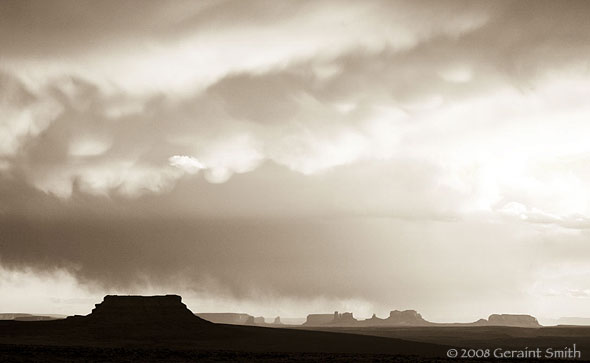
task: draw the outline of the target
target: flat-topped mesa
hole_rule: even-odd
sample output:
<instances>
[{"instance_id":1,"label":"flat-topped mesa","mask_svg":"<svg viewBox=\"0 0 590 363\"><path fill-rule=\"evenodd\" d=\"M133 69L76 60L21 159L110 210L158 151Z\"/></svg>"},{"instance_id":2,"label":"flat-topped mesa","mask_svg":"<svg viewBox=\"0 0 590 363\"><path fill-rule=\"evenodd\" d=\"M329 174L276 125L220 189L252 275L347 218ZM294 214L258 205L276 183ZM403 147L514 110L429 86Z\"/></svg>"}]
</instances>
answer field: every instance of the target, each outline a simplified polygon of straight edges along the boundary
<instances>
[{"instance_id":1,"label":"flat-topped mesa","mask_svg":"<svg viewBox=\"0 0 590 363\"><path fill-rule=\"evenodd\" d=\"M177 295L153 296L128 296L106 295L102 303L96 304L90 315L86 317L93 321L103 322L148 323L169 323L173 324L184 323L205 322L190 311L182 301L181 297Z\"/></svg>"},{"instance_id":2,"label":"flat-topped mesa","mask_svg":"<svg viewBox=\"0 0 590 363\"><path fill-rule=\"evenodd\" d=\"M331 314L309 314L304 324L303 325L315 326L327 324L333 321L335 315Z\"/></svg>"},{"instance_id":3,"label":"flat-topped mesa","mask_svg":"<svg viewBox=\"0 0 590 363\"><path fill-rule=\"evenodd\" d=\"M493 314L488 317L487 325L507 326L520 327L539 327L541 326L536 318L530 315L526 315L524 314L520 315L516 314Z\"/></svg>"},{"instance_id":4,"label":"flat-topped mesa","mask_svg":"<svg viewBox=\"0 0 590 363\"><path fill-rule=\"evenodd\" d=\"M389 317L384 321L388 324L397 325L407 325L411 326L420 325L427 325L432 324L425 320L417 311L413 310L407 310L403 311L395 310L391 311Z\"/></svg>"},{"instance_id":5,"label":"flat-topped mesa","mask_svg":"<svg viewBox=\"0 0 590 363\"><path fill-rule=\"evenodd\" d=\"M332 326L353 326L357 324L358 320L353 317L353 313L349 312L340 313L336 311L332 314L309 314L307 317L306 322L302 325L317 326L327 325Z\"/></svg>"}]
</instances>

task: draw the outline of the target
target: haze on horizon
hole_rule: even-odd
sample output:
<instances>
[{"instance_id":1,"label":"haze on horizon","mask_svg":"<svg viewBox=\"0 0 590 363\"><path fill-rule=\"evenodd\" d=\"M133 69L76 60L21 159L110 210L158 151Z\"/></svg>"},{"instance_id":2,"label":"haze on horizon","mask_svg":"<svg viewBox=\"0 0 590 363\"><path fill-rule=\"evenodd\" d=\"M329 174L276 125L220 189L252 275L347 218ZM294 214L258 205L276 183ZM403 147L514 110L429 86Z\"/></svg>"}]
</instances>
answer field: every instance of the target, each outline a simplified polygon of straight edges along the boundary
<instances>
[{"instance_id":1,"label":"haze on horizon","mask_svg":"<svg viewBox=\"0 0 590 363\"><path fill-rule=\"evenodd\" d=\"M4 1L0 2L0 312L85 314L107 294L179 294L194 312L242 312L263 316L303 317L309 313L352 311L360 318L397 309L415 309L430 321L473 321L493 313L527 313L539 317L590 316L590 243L590 102L590 3L582 1L117 1Z\"/></svg>"}]
</instances>

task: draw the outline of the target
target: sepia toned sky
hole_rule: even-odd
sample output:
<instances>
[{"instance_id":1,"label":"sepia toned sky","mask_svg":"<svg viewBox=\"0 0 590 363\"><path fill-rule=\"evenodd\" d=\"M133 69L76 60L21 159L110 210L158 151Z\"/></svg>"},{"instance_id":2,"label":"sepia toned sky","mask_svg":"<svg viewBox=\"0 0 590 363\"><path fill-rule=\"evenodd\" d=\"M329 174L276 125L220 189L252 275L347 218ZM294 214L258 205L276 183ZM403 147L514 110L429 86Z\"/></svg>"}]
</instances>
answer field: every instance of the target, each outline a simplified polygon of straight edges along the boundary
<instances>
[{"instance_id":1,"label":"sepia toned sky","mask_svg":"<svg viewBox=\"0 0 590 363\"><path fill-rule=\"evenodd\" d=\"M530 313L539 317L590 316L590 102L590 4L583 1L79 1L9 1L0 1L0 312L87 314L105 293L136 294L178 293L195 312L234 311L257 315L293 317L337 310L354 312L357 317L386 316L393 309L415 309L433 321L472 321L493 313Z\"/></svg>"}]
</instances>

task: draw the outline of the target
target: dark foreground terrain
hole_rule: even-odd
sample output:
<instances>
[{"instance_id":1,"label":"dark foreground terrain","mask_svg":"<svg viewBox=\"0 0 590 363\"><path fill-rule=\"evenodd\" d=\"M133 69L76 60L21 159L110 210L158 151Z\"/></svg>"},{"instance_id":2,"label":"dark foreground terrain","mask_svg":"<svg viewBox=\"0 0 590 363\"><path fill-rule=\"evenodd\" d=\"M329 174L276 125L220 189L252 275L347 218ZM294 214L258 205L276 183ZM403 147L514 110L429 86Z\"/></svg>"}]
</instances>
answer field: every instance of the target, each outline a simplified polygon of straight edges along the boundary
<instances>
[{"instance_id":1,"label":"dark foreground terrain","mask_svg":"<svg viewBox=\"0 0 590 363\"><path fill-rule=\"evenodd\" d=\"M195 362L223 362L242 361L265 362L409 362L498 361L493 359L471 360L446 358L447 346L426 343L438 341L458 343L450 345L458 347L472 347L503 346L517 349L540 346L557 346L562 342L568 345L573 341L585 341L581 347L583 360L587 361L587 339L578 332L569 337L548 335L540 340L531 336L523 340L506 334L499 342L493 338L496 334L501 335L500 330L489 335L491 339L486 341L487 332L477 328L471 331L460 332L439 328L428 332L420 328L390 329L380 332L356 332L363 334L373 334L403 336L410 340L349 334L342 332L319 332L299 330L217 325L210 331L187 329L183 335L166 331L161 335L149 330L138 332L133 328L109 334L102 328L74 326L72 332L63 331L71 328L66 325L56 328L45 322L1 322L0 327L0 362ZM549 360L519 359L502 359L503 362L528 362ZM46 324L38 331L36 324Z\"/></svg>"},{"instance_id":2,"label":"dark foreground terrain","mask_svg":"<svg viewBox=\"0 0 590 363\"><path fill-rule=\"evenodd\" d=\"M115 327L105 327L88 325L78 322L64 321L50 322L0 322L0 361L21 362L58 362L62 361L109 362L165 361L177 362L194 361L355 361L390 361L397 362L419 361L426 358L445 357L446 347L434 344L413 342L397 339L340 333L211 324L205 328L185 325L178 330L163 325L155 329L145 326Z\"/></svg>"},{"instance_id":3,"label":"dark foreground terrain","mask_svg":"<svg viewBox=\"0 0 590 363\"><path fill-rule=\"evenodd\" d=\"M316 331L326 331L394 338L402 338L406 340L465 348L495 348L499 347L513 349L522 349L526 347L557 348L570 347L575 343L577 349L581 351L581 355L590 361L590 326L563 326L532 328L509 327L501 326L467 327L450 327L389 327L367 328L317 328Z\"/></svg>"},{"instance_id":4,"label":"dark foreground terrain","mask_svg":"<svg viewBox=\"0 0 590 363\"><path fill-rule=\"evenodd\" d=\"M290 362L294 361L303 362L414 362L421 361L420 357L403 356L388 354L338 353L275 352L221 351L206 351L136 348L108 348L86 347L59 347L37 346L8 346L0 345L0 361L11 362L71 362L75 361L92 362L216 362L238 362L242 361L263 362ZM446 360L426 359L430 361L436 361L445 362Z\"/></svg>"},{"instance_id":5,"label":"dark foreground terrain","mask_svg":"<svg viewBox=\"0 0 590 363\"><path fill-rule=\"evenodd\" d=\"M170 349L162 348L129 348L48 346L0 345L0 362L94 362L216 362L390 362L394 363L421 362L495 362L499 360L483 359L452 359L411 355L355 353L283 352L253 352L249 351L199 350ZM545 360L521 359L517 360L503 359L502 362L548 362Z\"/></svg>"}]
</instances>

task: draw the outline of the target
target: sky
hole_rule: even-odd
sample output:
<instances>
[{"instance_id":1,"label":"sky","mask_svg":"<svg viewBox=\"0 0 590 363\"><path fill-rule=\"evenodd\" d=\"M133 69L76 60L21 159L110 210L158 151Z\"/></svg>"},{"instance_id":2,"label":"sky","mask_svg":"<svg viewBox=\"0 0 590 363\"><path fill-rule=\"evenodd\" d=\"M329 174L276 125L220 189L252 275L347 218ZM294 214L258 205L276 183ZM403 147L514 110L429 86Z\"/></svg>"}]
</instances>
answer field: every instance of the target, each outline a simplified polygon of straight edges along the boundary
<instances>
[{"instance_id":1,"label":"sky","mask_svg":"<svg viewBox=\"0 0 590 363\"><path fill-rule=\"evenodd\" d=\"M182 1L4 1L0 3L0 312L86 314L107 294L179 294L194 312L242 312L263 316L303 317L310 313L353 311L357 317L386 316L393 309L415 309L431 321L473 321L493 313L528 313L539 317L590 316L590 142L590 23L586 20L590 5L583 1Z\"/></svg>"}]
</instances>

